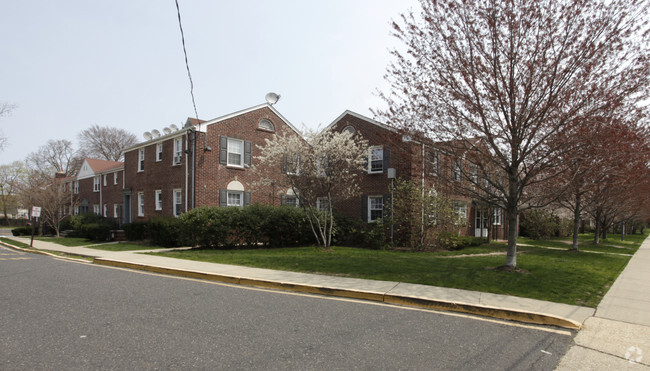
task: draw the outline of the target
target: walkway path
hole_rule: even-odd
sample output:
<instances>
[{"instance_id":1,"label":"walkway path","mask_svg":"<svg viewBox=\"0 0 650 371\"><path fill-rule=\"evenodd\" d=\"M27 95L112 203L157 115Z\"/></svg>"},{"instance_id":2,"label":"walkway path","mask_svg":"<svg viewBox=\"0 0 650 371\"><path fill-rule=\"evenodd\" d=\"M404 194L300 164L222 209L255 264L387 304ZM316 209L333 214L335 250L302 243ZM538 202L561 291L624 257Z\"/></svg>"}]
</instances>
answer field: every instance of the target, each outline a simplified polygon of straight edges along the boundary
<instances>
[{"instance_id":1,"label":"walkway path","mask_svg":"<svg viewBox=\"0 0 650 371\"><path fill-rule=\"evenodd\" d=\"M584 324L584 328L579 332L575 339L575 344L564 357L561 361L558 370L605 370L650 369L650 238L647 238L629 262L627 266L612 286L597 308L595 316L587 319Z\"/></svg>"}]
</instances>

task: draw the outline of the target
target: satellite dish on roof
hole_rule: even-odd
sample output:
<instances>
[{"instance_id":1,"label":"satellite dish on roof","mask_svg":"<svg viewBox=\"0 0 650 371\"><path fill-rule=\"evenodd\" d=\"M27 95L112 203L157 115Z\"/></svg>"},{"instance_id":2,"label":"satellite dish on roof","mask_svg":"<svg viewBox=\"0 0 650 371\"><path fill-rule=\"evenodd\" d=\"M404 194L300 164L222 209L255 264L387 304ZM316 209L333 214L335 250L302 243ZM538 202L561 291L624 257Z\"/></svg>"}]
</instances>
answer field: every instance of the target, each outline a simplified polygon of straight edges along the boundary
<instances>
[{"instance_id":1,"label":"satellite dish on roof","mask_svg":"<svg viewBox=\"0 0 650 371\"><path fill-rule=\"evenodd\" d=\"M146 130L143 134L143 137L147 140L151 140L153 137L151 133L147 131Z\"/></svg>"},{"instance_id":2,"label":"satellite dish on roof","mask_svg":"<svg viewBox=\"0 0 650 371\"><path fill-rule=\"evenodd\" d=\"M280 95L277 94L272 92L270 92L266 94L265 98L268 104L271 105L275 104L280 98Z\"/></svg>"},{"instance_id":3,"label":"satellite dish on roof","mask_svg":"<svg viewBox=\"0 0 650 371\"><path fill-rule=\"evenodd\" d=\"M166 135L171 133L173 131L168 127L167 127L163 128L164 135L165 133Z\"/></svg>"},{"instance_id":4,"label":"satellite dish on roof","mask_svg":"<svg viewBox=\"0 0 650 371\"><path fill-rule=\"evenodd\" d=\"M151 131L152 136L155 138L157 138L161 136L160 130L159 132L157 129L155 129Z\"/></svg>"},{"instance_id":5,"label":"satellite dish on roof","mask_svg":"<svg viewBox=\"0 0 650 371\"><path fill-rule=\"evenodd\" d=\"M172 124L168 127L173 131L177 131L179 130L177 126L174 124Z\"/></svg>"}]
</instances>

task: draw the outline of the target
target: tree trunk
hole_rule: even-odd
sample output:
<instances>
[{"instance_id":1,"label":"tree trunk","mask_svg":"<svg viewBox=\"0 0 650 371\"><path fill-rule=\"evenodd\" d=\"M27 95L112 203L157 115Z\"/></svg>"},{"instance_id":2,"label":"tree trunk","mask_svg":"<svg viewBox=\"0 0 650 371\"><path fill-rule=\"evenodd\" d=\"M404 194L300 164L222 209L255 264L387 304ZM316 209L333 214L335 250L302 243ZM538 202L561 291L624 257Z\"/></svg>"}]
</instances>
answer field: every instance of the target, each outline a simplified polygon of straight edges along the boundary
<instances>
[{"instance_id":1,"label":"tree trunk","mask_svg":"<svg viewBox=\"0 0 650 371\"><path fill-rule=\"evenodd\" d=\"M576 193L574 213L573 228L573 241L572 246L570 250L575 251L579 251L578 244L578 238L580 223L580 194Z\"/></svg>"},{"instance_id":2,"label":"tree trunk","mask_svg":"<svg viewBox=\"0 0 650 371\"><path fill-rule=\"evenodd\" d=\"M518 217L518 208L516 204L514 205L507 205L508 223L509 228L508 233L508 239L507 258L506 265L512 268L516 268L517 262L516 254L517 250L518 224L517 226Z\"/></svg>"},{"instance_id":3,"label":"tree trunk","mask_svg":"<svg viewBox=\"0 0 650 371\"><path fill-rule=\"evenodd\" d=\"M597 210L596 213L595 221L596 225L595 224L594 239L594 243L595 245L599 245L600 243L600 210Z\"/></svg>"}]
</instances>

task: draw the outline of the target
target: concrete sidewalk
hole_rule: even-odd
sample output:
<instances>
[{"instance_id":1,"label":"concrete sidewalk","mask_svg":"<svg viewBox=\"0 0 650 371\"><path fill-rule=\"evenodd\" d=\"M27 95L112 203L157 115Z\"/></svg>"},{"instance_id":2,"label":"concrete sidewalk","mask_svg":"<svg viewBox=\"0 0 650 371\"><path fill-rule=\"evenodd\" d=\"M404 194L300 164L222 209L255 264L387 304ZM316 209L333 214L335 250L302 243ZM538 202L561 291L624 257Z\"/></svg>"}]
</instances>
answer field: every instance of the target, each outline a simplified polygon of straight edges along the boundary
<instances>
[{"instance_id":1,"label":"concrete sidewalk","mask_svg":"<svg viewBox=\"0 0 650 371\"><path fill-rule=\"evenodd\" d=\"M623 370L650 369L650 238L648 238L634 255L624 270L607 293L597 308L595 316L587 319L583 328L574 339L575 344L562 359L557 370Z\"/></svg>"},{"instance_id":2,"label":"concrete sidewalk","mask_svg":"<svg viewBox=\"0 0 650 371\"><path fill-rule=\"evenodd\" d=\"M41 250L57 251L94 258L94 263L99 264L222 282L300 292L370 300L389 303L460 312L537 324L551 325L573 329L579 329L586 319L593 316L595 310L590 308L504 295L415 284L318 275L194 261L142 254L143 251L123 252L114 252L82 247L69 247L47 242L34 240L34 247ZM29 238L10 237L16 240L29 244Z\"/></svg>"}]
</instances>

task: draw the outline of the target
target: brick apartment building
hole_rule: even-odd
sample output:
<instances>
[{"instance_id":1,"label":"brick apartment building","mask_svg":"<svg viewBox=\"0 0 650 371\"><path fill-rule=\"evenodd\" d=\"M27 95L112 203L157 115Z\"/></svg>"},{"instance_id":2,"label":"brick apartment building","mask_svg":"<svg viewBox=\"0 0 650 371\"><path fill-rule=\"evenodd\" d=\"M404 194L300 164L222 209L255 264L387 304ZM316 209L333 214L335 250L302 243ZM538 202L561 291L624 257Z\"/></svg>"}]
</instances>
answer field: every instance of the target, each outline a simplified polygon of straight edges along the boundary
<instances>
[{"instance_id":1,"label":"brick apartment building","mask_svg":"<svg viewBox=\"0 0 650 371\"><path fill-rule=\"evenodd\" d=\"M262 104L207 121L189 118L183 128L164 128L162 134L155 130L147 140L124 150L124 163L91 159L85 160L76 178L70 181L79 202L75 213L93 212L124 223L147 220L156 216L175 216L199 206L244 206L254 203L271 205L296 204L291 190L278 188L274 184L283 184L281 170L258 167L256 157L260 147L274 135L301 135L299 131L270 104ZM370 222L384 216L384 207L390 196L389 168L395 177L420 183L428 187L438 187L441 177L457 177L440 164L451 161L434 143L412 140L391 127L351 111L345 111L324 130L347 131L361 135L369 144L367 168L360 184L361 196L356 200L335 200L334 207L343 213ZM506 232L500 210L488 219L488 209L466 197L452 196L454 206L459 214L467 217L468 227L460 233L485 237L489 227L493 238L503 238Z\"/></svg>"}]
</instances>

